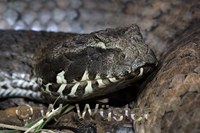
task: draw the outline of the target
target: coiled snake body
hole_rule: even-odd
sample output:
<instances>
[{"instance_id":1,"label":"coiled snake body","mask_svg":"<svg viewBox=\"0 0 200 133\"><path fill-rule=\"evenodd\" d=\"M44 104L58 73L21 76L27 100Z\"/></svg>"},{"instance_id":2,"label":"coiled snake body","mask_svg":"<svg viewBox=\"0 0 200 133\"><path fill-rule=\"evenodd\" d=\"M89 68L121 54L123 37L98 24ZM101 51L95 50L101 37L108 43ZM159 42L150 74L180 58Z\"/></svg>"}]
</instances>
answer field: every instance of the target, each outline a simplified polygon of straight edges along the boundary
<instances>
[{"instance_id":1,"label":"coiled snake body","mask_svg":"<svg viewBox=\"0 0 200 133\"><path fill-rule=\"evenodd\" d=\"M135 107L139 109L138 114L143 114L148 108L148 118L134 128L141 132L182 132L199 133L200 113L200 49L199 0L187 1L176 1L172 0L166 1L155 0L151 1L139 1L121 0L117 1L107 0L87 0L83 1L77 0L70 0L66 2L62 0L53 1L41 0L35 1L0 1L0 11L0 27L4 29L22 29L49 30L49 26L53 29L57 31L87 32L114 26L127 25L134 23L139 24L145 36L146 42L151 45L159 60L162 61L160 68L154 78L144 87L144 91L138 95ZM118 30L111 32L106 31L98 36L93 33L89 35L85 35L24 31L0 31L0 98L19 97L26 97L43 101L47 101L47 99L61 95L67 101L79 101L107 93L102 90L113 91L112 85L109 79L105 78L109 72L114 75L116 66L122 64L116 61L117 58L123 60L123 55L120 49L104 49L111 40L120 40L125 43L132 40L128 37L132 32L126 34L128 38L122 36L124 32L113 32ZM65 53L65 44L70 44L67 46L76 46L77 51L71 51L70 56L65 56L69 51ZM84 64L90 64L88 57L93 57L98 62L93 62L89 68L94 68L95 72L90 72ZM91 83L93 80L92 89L94 91L87 96L85 95L85 87ZM147 54L141 54L129 55L128 51L127 54L135 59L136 55L146 62ZM85 72L88 72L88 78L87 82L80 82ZM115 83L116 88L124 88L125 83L119 84ZM9 114L5 119L1 116L1 121L9 120L13 122ZM140 73L141 66L137 66L139 60L135 64L137 69L136 74ZM42 87L45 93L41 92L41 80L37 81L37 77L41 77L43 83ZM148 68L143 66L143 76L147 75ZM103 82L108 83L106 87L98 88L99 83L104 86ZM88 49L87 49L84 44L96 44ZM101 78L94 80L97 73L100 73ZM95 48L97 53L103 54L91 54L93 48ZM74 85L77 93L71 93ZM137 41L142 36L138 35L134 37ZM128 68L129 65L125 65L118 68ZM147 63L146 66L153 68L154 66ZM123 80L129 82L129 76ZM99 70L94 66L102 66ZM65 68L61 65L66 65L72 63ZM60 52L64 52L63 56L59 55ZM107 66L106 59L111 65ZM142 51L139 46L137 51ZM144 44L136 42L132 44ZM72 45L74 41L78 45ZM80 60L74 62L75 58ZM98 93L97 89L103 91ZM76 76L69 79L69 76ZM115 80L120 80L117 76ZM56 84L58 79L60 84ZM45 86L49 86L49 91ZM110 39L106 40L107 35ZM71 83L70 79L75 81ZM62 90L64 85L66 89ZM67 83L62 79L66 79ZM76 95L68 95L70 93ZM141 48L145 51L146 48ZM115 55L114 58L110 55ZM75 71L81 73L74 73ZM102 126L106 129L108 127Z\"/></svg>"}]
</instances>

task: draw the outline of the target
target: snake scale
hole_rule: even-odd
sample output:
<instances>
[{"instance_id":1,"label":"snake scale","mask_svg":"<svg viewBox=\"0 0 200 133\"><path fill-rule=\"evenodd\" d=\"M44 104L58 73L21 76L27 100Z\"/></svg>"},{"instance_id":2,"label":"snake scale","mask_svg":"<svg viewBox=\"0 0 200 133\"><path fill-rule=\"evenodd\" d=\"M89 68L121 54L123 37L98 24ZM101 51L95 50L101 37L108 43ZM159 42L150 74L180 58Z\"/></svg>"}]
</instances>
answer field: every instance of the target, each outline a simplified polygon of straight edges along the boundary
<instances>
[{"instance_id":1,"label":"snake scale","mask_svg":"<svg viewBox=\"0 0 200 133\"><path fill-rule=\"evenodd\" d=\"M59 97L68 102L79 101L104 95L126 87L131 83L146 75L157 65L157 60L151 49L146 45L141 34L138 25L130 25L132 26L122 28L108 29L87 34L53 33L43 32L2 30L0 31L1 65L0 98L15 97L25 97L33 99L55 99Z\"/></svg>"},{"instance_id":2,"label":"snake scale","mask_svg":"<svg viewBox=\"0 0 200 133\"><path fill-rule=\"evenodd\" d=\"M147 86L143 87L144 91L139 95L136 102L136 106L139 110L138 114L143 114L148 108L148 118L134 127L139 132L153 132L157 133L164 132L184 132L199 133L200 113L200 102L199 91L200 85L200 67L199 26L199 6L200 4L198 0L186 1L175 0L162 1L158 0L144 1L119 0L115 1L111 0L86 0L82 1L78 0L64 0L54 1L40 0L28 1L24 2L20 1L0 1L0 27L3 29L24 29L49 30L49 26L53 26L53 29L59 31L71 31L81 33L86 33L109 27L115 27L127 25L135 23L141 27L145 42L150 45L155 53L158 60L162 62L160 68L152 81L148 82ZM9 36L9 42L19 43L21 47L13 46L12 49L6 48L9 51L15 49L16 53L1 51L1 74L0 81L7 81L13 85L9 86L6 82L1 82L4 88L4 93L11 94L8 88L13 86L23 88L14 92L19 96L25 96L24 93L29 93L30 98L34 96L41 97L41 91L38 91L38 85L35 78L33 78L32 63L35 63L28 55L33 52L37 41L46 42L44 37L42 41L40 36L51 36L50 40L56 42L54 38L58 38L56 34L43 32L39 33L29 31L29 36L24 37L21 31L17 39ZM22 42L27 42L28 38L33 38L31 43L26 48ZM9 118L4 119L2 114L0 121L4 123L6 121L13 121ZM58 33L60 36L59 41L66 37L63 33ZM64 73L61 70L58 78ZM26 57L22 56L26 52ZM104 129L108 129L104 124ZM25 40L19 38L27 38ZM82 74L78 79L82 78ZM108 123L107 125L116 123ZM17 32L12 31L13 34ZM24 87L29 89L28 91Z\"/></svg>"}]
</instances>

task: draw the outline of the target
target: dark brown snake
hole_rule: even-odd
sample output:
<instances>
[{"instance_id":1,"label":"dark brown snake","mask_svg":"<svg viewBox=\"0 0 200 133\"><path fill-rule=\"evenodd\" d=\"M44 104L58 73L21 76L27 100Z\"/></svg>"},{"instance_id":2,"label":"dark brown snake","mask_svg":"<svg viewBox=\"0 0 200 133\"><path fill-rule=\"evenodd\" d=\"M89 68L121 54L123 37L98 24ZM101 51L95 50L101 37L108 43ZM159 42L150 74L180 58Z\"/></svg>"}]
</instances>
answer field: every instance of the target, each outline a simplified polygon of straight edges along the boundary
<instances>
[{"instance_id":1,"label":"dark brown snake","mask_svg":"<svg viewBox=\"0 0 200 133\"><path fill-rule=\"evenodd\" d=\"M200 39L199 20L194 26L191 22L199 19L199 1L195 0L191 1L166 1L152 0L151 2L145 1L125 1L123 0L118 2L109 0L107 1L88 1L81 7L76 9L80 14L80 19L74 21L80 21L85 29L96 29L96 26L101 29L102 25L112 24L111 26L132 24L133 22L139 24L143 32L146 31L146 36L144 36L148 44L150 44L157 56L162 62L160 69L153 79L148 85L144 87L145 89L137 98L136 106L139 110L138 114L142 114L147 108L149 112L148 119L141 124L136 125L137 132L179 132L186 133L184 132L200 133L200 94L200 65ZM33 78L32 66L33 61L31 53L34 53L35 46L41 44L35 43L39 40L47 43L52 41L58 44L61 42L66 42L66 34L60 33L48 33L41 32L39 33L27 31L25 37L21 31L19 32L11 31L3 31L6 32L12 33L12 36L3 36L9 39L7 43L12 42L12 44L20 44L20 46L5 47L9 45L4 45L4 49L9 51L14 50L14 53L6 52L1 49L0 57L1 73L0 79L3 92L1 96L3 98L10 96L25 96L26 93L29 98L34 97L41 97L41 92L35 78ZM61 94L54 93L55 90L57 92L58 87L56 85L49 90L54 89L50 95L45 98L49 98L53 96L56 97ZM54 83L57 79L55 73L63 74L62 70L54 73ZM40 76L44 74L39 72L45 72L45 70L38 70ZM75 93L78 97L85 92L78 92L80 93ZM49 69L53 69L49 66L45 73L49 74ZM37 57L44 61L43 57L37 54ZM78 80L82 78L84 69L82 71L81 77L76 77ZM37 51L37 53L41 53L48 54L43 51ZM31 56L23 57L24 53ZM18 89L11 89L8 88L18 87ZM73 97L66 97L72 100L73 102ZM75 97L74 101L83 99L79 99ZM170 48L172 48L169 52L165 52ZM144 72L143 77L148 76ZM49 81L52 82L51 79L44 79ZM63 61L62 57L58 62ZM103 15L98 18L98 14ZM15 33L19 34L15 37L14 37ZM114 55L118 55L118 50ZM43 46L40 50L45 49ZM164 51L166 54L161 55ZM44 38L40 40L42 35ZM32 41L29 43L30 37ZM98 37L96 41L100 41ZM13 93L7 90L12 90ZM86 3L93 3L91 5ZM192 25L191 28L187 26ZM59 34L59 38L55 40L58 36ZM49 37L52 39L45 39ZM70 92L66 92L68 95ZM70 34L73 36L78 36Z\"/></svg>"},{"instance_id":2,"label":"dark brown snake","mask_svg":"<svg viewBox=\"0 0 200 133\"><path fill-rule=\"evenodd\" d=\"M26 31L0 31L1 63L0 70L1 68L0 98L17 97L25 97L35 99L43 99L43 96L54 99L54 100L59 97L65 101L78 101L108 94L128 86L131 83L146 75L148 73L157 65L157 60L150 48L146 45L140 32L139 27L135 25L130 25L132 26L122 28L108 29L87 34L54 33ZM9 60L4 65L5 60Z\"/></svg>"}]
</instances>

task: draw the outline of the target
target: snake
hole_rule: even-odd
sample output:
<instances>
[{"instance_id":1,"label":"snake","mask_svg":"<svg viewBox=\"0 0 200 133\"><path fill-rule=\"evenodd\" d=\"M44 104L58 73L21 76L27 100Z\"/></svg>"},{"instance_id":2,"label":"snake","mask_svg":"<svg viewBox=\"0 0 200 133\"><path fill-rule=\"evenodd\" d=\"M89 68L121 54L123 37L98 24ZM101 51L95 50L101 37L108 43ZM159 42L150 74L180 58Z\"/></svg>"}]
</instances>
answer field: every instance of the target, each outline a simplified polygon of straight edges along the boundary
<instances>
[{"instance_id":1,"label":"snake","mask_svg":"<svg viewBox=\"0 0 200 133\"><path fill-rule=\"evenodd\" d=\"M145 41L153 50L158 60L162 62L160 68L152 81L141 80L147 82L147 86L143 87L144 91L139 95L136 102L136 106L139 110L138 114L143 114L148 109L148 118L134 127L139 132L199 132L199 104L199 92L200 80L199 76L200 72L199 61L200 56L199 37L199 1L195 0L191 1L164 1L154 0L150 2L146 1L133 1L129 0L109 1L84 1L74 0L64 3L61 1L36 1L17 2L9 1L9 5L5 1L1 3L1 28L8 29L26 29L47 30L51 24L57 31L89 32L108 27L124 26L128 24L137 23L140 27ZM77 34L24 31L1 30L0 61L0 85L1 99L6 99L10 97L25 97L31 99L35 99L41 102L51 98L62 97L63 101L75 101L80 102L85 99L95 98L117 90L113 86L126 91L124 86L127 86L129 81L134 83L154 72L153 68L158 64L149 65L146 61L146 65L136 67L134 76L119 79L119 77L110 77L120 81L115 83L103 78L103 74L98 80L94 81L91 75L106 71L105 77L111 72L118 72L113 69L109 71L105 65L104 59L108 59L109 56L103 55L100 62L95 62L103 68L101 71L90 72L83 64L80 64L82 60L77 61L74 68L82 70L80 75L71 69L68 71L64 68L57 71L48 66L48 62L43 58L51 59L51 63L58 59L53 66L56 68L66 57L56 58L60 55L55 52L65 52L60 49L62 43L73 42L78 41L83 47L77 45L80 51L82 47L87 49L85 44L96 45L89 48L98 48L104 51L108 43L107 36L111 39L110 44L117 38L119 42L122 41L122 36L114 28L112 34L105 32L101 34L101 37L94 36L94 33L88 34ZM92 84L93 91L84 96L86 87L92 78L92 82L100 83L104 85L101 89L98 85ZM75 84L80 84L73 96L69 95L72 89ZM148 54L139 54L137 49L135 54L144 61ZM110 59L111 63L110 68L120 65L119 61L114 63ZM79 77L70 78L73 82L66 78L69 71L70 75L75 75ZM89 80L81 82L83 75L89 75ZM58 91L60 86L68 86L63 90ZM51 79L47 79L46 75L53 75ZM76 59L82 57L82 52ZM117 60L119 54L114 54ZM63 14L63 11L67 14L65 18ZM47 62L47 67L43 67L45 63ZM81 87L83 92L78 92ZM58 12L62 16L57 16ZM136 56L132 56L134 61ZM126 97L123 93L121 97ZM142 45L139 46L139 52ZM105 86L104 83L110 83ZM124 41L131 39L127 38ZM144 47L149 47L145 44ZM72 58L75 59L75 54ZM146 68L149 67L149 72ZM141 44L145 42L138 42ZM58 78L59 84L57 83Z\"/></svg>"},{"instance_id":2,"label":"snake","mask_svg":"<svg viewBox=\"0 0 200 133\"><path fill-rule=\"evenodd\" d=\"M158 62L152 50L146 45L139 28L137 25L134 24L127 27L121 27L93 32L89 34L84 34L44 32L25 31L3 30L0 31L0 50L1 56L0 60L1 64L0 69L1 69L0 78L0 98L17 97L23 97L38 100L52 101L58 98L62 101L71 102L81 101L102 96L116 91L125 88L134 82L149 74L156 66Z\"/></svg>"}]
</instances>

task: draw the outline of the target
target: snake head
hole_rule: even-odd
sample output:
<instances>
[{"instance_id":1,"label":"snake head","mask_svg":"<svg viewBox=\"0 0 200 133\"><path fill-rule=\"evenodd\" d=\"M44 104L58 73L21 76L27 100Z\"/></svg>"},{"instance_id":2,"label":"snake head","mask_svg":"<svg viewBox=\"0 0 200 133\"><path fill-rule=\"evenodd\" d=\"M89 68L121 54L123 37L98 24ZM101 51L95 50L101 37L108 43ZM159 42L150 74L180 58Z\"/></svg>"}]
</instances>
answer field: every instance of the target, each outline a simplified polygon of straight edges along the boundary
<instances>
[{"instance_id":1,"label":"snake head","mask_svg":"<svg viewBox=\"0 0 200 133\"><path fill-rule=\"evenodd\" d=\"M38 77L42 78L42 83L44 87L44 92L56 97L60 96L60 97L69 101L78 101L98 96L105 95L112 92L122 89L128 84L136 81L142 77L146 75L157 65L157 59L152 51L145 43L139 29L138 25L131 25L131 26L122 28L108 29L87 34L77 35L72 35L65 40L55 44L51 44L47 50L40 54L38 62L36 64L36 72Z\"/></svg>"}]
</instances>

